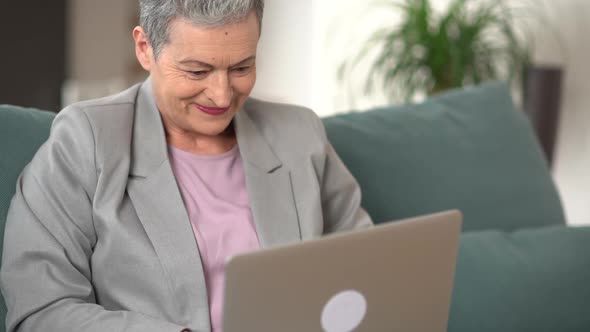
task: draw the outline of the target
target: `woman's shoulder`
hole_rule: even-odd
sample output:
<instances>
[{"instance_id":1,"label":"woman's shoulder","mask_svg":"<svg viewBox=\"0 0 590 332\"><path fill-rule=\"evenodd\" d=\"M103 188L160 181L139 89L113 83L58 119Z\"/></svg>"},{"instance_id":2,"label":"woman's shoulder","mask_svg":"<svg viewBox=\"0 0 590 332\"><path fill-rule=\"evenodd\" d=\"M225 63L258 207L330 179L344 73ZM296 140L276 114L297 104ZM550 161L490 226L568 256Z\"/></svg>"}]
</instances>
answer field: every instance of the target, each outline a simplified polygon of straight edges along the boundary
<instances>
[{"instance_id":1,"label":"woman's shoulder","mask_svg":"<svg viewBox=\"0 0 590 332\"><path fill-rule=\"evenodd\" d=\"M135 102L140 85L135 85L122 92L101 98L77 102L70 105L65 108L58 114L58 118L63 117L71 117L75 118L83 114L92 122L98 124L102 122L111 122L116 121L116 118L129 117L134 111Z\"/></svg>"},{"instance_id":2,"label":"woman's shoulder","mask_svg":"<svg viewBox=\"0 0 590 332\"><path fill-rule=\"evenodd\" d=\"M261 117L266 118L275 118L279 120L285 119L294 120L303 117L317 117L317 115L309 108L299 105L266 101L254 98L248 98L244 105L244 108L251 117L257 118Z\"/></svg>"},{"instance_id":3,"label":"woman's shoulder","mask_svg":"<svg viewBox=\"0 0 590 332\"><path fill-rule=\"evenodd\" d=\"M296 105L262 101L257 99L250 98L245 104L243 109L261 132L268 142L278 154L286 153L285 158L298 158L299 155L308 155L312 153L324 151L326 142L325 135L321 121L315 112L308 108Z\"/></svg>"},{"instance_id":4,"label":"woman's shoulder","mask_svg":"<svg viewBox=\"0 0 590 332\"><path fill-rule=\"evenodd\" d=\"M97 159L104 155L119 158L119 154L127 154L130 148L126 148L130 143L135 111L135 101L137 93L137 86L112 96L79 102L70 105L63 109L56 117L53 122L49 139L46 143L48 150L51 146L58 147L63 150L63 154L75 156L85 159L96 166Z\"/></svg>"},{"instance_id":5,"label":"woman's shoulder","mask_svg":"<svg viewBox=\"0 0 590 332\"><path fill-rule=\"evenodd\" d=\"M317 114L310 109L299 105L263 101L258 99L249 98L244 105L244 110L262 131L275 130L283 134L287 134L291 132L301 135L307 132L311 133L316 131L319 120Z\"/></svg>"},{"instance_id":6,"label":"woman's shoulder","mask_svg":"<svg viewBox=\"0 0 590 332\"><path fill-rule=\"evenodd\" d=\"M75 103L68 106L59 113L54 121L52 131L67 132L75 136L90 136L96 145L108 145L120 143L119 140L126 140L133 127L134 116L135 112L135 102L137 95L139 86L137 85L117 94L97 99L88 100Z\"/></svg>"}]
</instances>

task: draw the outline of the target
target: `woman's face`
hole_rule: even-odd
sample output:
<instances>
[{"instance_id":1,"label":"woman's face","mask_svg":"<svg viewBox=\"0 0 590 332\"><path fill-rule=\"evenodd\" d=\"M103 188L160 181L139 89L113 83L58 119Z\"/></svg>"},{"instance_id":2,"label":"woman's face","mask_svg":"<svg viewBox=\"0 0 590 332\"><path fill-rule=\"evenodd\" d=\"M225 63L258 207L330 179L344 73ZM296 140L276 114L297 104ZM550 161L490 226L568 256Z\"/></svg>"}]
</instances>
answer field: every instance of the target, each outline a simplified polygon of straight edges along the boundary
<instances>
[{"instance_id":1,"label":"woman's face","mask_svg":"<svg viewBox=\"0 0 590 332\"><path fill-rule=\"evenodd\" d=\"M184 135L197 137L218 135L226 129L251 92L256 80L256 53L259 36L259 26L256 16L253 11L245 20L220 27L212 28L196 26L182 19L177 19L171 22L168 43L164 45L157 59L153 55L153 51L140 27L135 29L134 34L136 42L136 52L143 67L150 72L156 102L167 130L173 130ZM143 44L137 41L145 38Z\"/></svg>"}]
</instances>

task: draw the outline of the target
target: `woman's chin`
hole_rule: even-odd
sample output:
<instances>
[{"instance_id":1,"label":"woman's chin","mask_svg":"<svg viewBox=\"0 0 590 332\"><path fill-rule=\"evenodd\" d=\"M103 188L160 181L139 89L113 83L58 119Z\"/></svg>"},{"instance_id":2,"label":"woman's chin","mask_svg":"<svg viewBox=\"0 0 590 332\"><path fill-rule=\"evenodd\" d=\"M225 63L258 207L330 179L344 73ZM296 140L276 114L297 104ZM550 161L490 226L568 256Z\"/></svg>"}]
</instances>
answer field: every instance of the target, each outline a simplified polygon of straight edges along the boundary
<instances>
[{"instance_id":1,"label":"woman's chin","mask_svg":"<svg viewBox=\"0 0 590 332\"><path fill-rule=\"evenodd\" d=\"M231 123L231 118L229 121L209 126L193 126L191 127L191 131L196 134L209 136L213 137L214 136L222 136L226 135L229 131L228 129Z\"/></svg>"}]
</instances>

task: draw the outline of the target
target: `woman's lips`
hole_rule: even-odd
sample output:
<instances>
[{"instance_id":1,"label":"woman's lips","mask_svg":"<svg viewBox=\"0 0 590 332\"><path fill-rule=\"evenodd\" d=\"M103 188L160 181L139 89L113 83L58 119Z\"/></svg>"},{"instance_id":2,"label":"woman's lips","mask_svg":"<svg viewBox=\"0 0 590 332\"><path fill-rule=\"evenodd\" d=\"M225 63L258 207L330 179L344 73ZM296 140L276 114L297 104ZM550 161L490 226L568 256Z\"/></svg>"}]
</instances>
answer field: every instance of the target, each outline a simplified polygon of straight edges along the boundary
<instances>
[{"instance_id":1,"label":"woman's lips","mask_svg":"<svg viewBox=\"0 0 590 332\"><path fill-rule=\"evenodd\" d=\"M197 108L201 111L207 114L217 116L217 115L221 115L225 113L229 110L229 107L222 108L214 107L208 107L200 105L197 104Z\"/></svg>"}]
</instances>

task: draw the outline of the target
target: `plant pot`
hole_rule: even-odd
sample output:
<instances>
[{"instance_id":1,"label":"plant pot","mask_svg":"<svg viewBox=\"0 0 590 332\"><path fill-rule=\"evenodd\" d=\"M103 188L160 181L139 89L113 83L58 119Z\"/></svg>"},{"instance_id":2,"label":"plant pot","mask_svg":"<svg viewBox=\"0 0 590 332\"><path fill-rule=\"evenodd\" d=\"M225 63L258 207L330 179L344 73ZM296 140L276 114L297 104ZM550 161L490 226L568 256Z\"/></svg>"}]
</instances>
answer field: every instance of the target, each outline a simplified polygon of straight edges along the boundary
<instances>
[{"instance_id":1,"label":"plant pot","mask_svg":"<svg viewBox=\"0 0 590 332\"><path fill-rule=\"evenodd\" d=\"M524 110L531 122L547 159L549 166L553 164L554 151L558 127L561 102L563 70L559 67L547 66L531 66L526 69L523 90L523 100Z\"/></svg>"}]
</instances>

